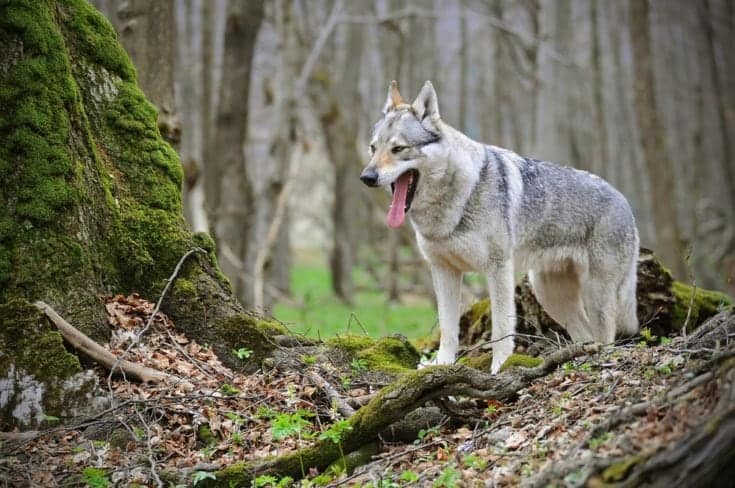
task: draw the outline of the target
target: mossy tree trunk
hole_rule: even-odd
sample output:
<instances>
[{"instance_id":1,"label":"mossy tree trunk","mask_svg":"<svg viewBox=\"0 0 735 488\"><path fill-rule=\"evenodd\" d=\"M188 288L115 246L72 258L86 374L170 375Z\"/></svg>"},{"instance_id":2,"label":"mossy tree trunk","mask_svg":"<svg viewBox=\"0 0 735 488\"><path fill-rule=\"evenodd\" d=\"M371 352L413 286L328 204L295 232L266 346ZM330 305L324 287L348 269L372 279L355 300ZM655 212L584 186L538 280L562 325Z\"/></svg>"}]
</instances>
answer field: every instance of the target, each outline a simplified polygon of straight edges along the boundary
<instances>
[{"instance_id":1,"label":"mossy tree trunk","mask_svg":"<svg viewBox=\"0 0 735 488\"><path fill-rule=\"evenodd\" d=\"M0 171L4 180L0 190L0 304L17 304L42 300L54 307L62 316L92 338L104 341L109 333L104 314L104 297L111 294L136 292L155 301L180 258L193 247L205 248L207 254L195 254L187 260L162 307L190 337L213 346L227 362L233 337L242 343L250 338L271 348L263 337L275 329L254 327L258 321L244 316L216 262L213 241L205 234L192 235L187 229L182 214L181 190L182 170L176 153L162 138L156 123L156 111L137 86L135 71L109 22L85 0L10 0L0 4ZM5 333L0 358L0 372L12 381L3 384L3 408L21 393L18 384L22 358L47 355L41 342L33 352L34 344ZM16 312L25 306L8 306L0 320L3 333L13 329L19 319ZM56 376L37 381L57 381Z\"/></svg>"}]
</instances>

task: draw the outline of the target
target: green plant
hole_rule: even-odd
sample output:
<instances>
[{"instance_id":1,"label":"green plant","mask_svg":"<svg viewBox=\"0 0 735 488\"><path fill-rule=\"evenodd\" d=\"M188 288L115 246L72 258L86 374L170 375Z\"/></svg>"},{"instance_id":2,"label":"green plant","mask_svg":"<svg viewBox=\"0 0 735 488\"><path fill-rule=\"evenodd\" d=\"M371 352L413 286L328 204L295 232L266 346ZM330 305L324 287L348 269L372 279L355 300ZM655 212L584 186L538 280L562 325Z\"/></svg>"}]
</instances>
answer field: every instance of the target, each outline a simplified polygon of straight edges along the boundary
<instances>
[{"instance_id":1,"label":"green plant","mask_svg":"<svg viewBox=\"0 0 735 488\"><path fill-rule=\"evenodd\" d=\"M352 382L351 378L347 377L348 376L344 376L340 378L340 382L343 389L345 390L349 390Z\"/></svg>"},{"instance_id":2,"label":"green plant","mask_svg":"<svg viewBox=\"0 0 735 488\"><path fill-rule=\"evenodd\" d=\"M325 486L334 480L334 475L327 473L322 473L310 479L311 484L314 486Z\"/></svg>"},{"instance_id":3,"label":"green plant","mask_svg":"<svg viewBox=\"0 0 735 488\"><path fill-rule=\"evenodd\" d=\"M488 405L485 410L485 413L489 415L493 415L498 412L498 407L495 405Z\"/></svg>"},{"instance_id":4,"label":"green plant","mask_svg":"<svg viewBox=\"0 0 735 488\"><path fill-rule=\"evenodd\" d=\"M235 431L231 434L230 438L233 444L240 446L244 445L244 439L242 433L239 431Z\"/></svg>"},{"instance_id":5,"label":"green plant","mask_svg":"<svg viewBox=\"0 0 735 488\"><path fill-rule=\"evenodd\" d=\"M310 366L315 364L317 360L317 357L313 355L307 355L305 354L300 357L301 360L305 365Z\"/></svg>"},{"instance_id":6,"label":"green plant","mask_svg":"<svg viewBox=\"0 0 735 488\"><path fill-rule=\"evenodd\" d=\"M552 406L552 413L554 416L558 416L562 415L563 411L563 407L561 403L558 403Z\"/></svg>"},{"instance_id":7,"label":"green plant","mask_svg":"<svg viewBox=\"0 0 735 488\"><path fill-rule=\"evenodd\" d=\"M201 452L202 456L208 459L215 453L217 448L216 445L215 446L214 444L203 447L200 452Z\"/></svg>"},{"instance_id":8,"label":"green plant","mask_svg":"<svg viewBox=\"0 0 735 488\"><path fill-rule=\"evenodd\" d=\"M640 335L644 341L648 344L655 342L658 338L658 336L654 335L649 327L643 327L640 331Z\"/></svg>"},{"instance_id":9,"label":"green plant","mask_svg":"<svg viewBox=\"0 0 735 488\"><path fill-rule=\"evenodd\" d=\"M656 371L663 376L668 376L672 374L672 369L671 364L667 362L668 363L661 364L656 366Z\"/></svg>"},{"instance_id":10,"label":"green plant","mask_svg":"<svg viewBox=\"0 0 735 488\"><path fill-rule=\"evenodd\" d=\"M259 406L255 414L255 418L260 419L269 419L274 418L277 414L277 412L271 408L266 406Z\"/></svg>"},{"instance_id":11,"label":"green plant","mask_svg":"<svg viewBox=\"0 0 735 488\"><path fill-rule=\"evenodd\" d=\"M668 346L672 344L672 339L666 336L662 336L660 339L660 345L664 346Z\"/></svg>"},{"instance_id":12,"label":"green plant","mask_svg":"<svg viewBox=\"0 0 735 488\"><path fill-rule=\"evenodd\" d=\"M588 442L588 447L593 450L596 450L603 445L609 441L612 437L612 432L607 432L597 437L591 438Z\"/></svg>"},{"instance_id":13,"label":"green plant","mask_svg":"<svg viewBox=\"0 0 735 488\"><path fill-rule=\"evenodd\" d=\"M228 396L232 396L237 395L241 393L241 390L229 384L225 383L220 387L220 391L224 394Z\"/></svg>"},{"instance_id":14,"label":"green plant","mask_svg":"<svg viewBox=\"0 0 735 488\"><path fill-rule=\"evenodd\" d=\"M253 480L253 486L256 488L266 487L275 488L283 488L289 486L294 482L293 478L289 477L284 477L279 480L277 477L270 475L261 475Z\"/></svg>"},{"instance_id":15,"label":"green plant","mask_svg":"<svg viewBox=\"0 0 735 488\"><path fill-rule=\"evenodd\" d=\"M474 454L469 454L463 457L462 462L468 467L480 471L484 470L488 464L487 460L484 459L473 453Z\"/></svg>"},{"instance_id":16,"label":"green plant","mask_svg":"<svg viewBox=\"0 0 735 488\"><path fill-rule=\"evenodd\" d=\"M88 467L83 470L83 479L85 484L92 488L106 488L110 486L110 482L104 469L91 467Z\"/></svg>"},{"instance_id":17,"label":"green plant","mask_svg":"<svg viewBox=\"0 0 735 488\"><path fill-rule=\"evenodd\" d=\"M320 434L319 439L322 440L329 440L338 446L340 453L340 458L342 461L342 467L345 467L344 454L341 443L345 433L352 431L353 427L348 420L341 420L334 423L327 429Z\"/></svg>"},{"instance_id":18,"label":"green plant","mask_svg":"<svg viewBox=\"0 0 735 488\"><path fill-rule=\"evenodd\" d=\"M247 359L251 357L254 351L250 349L243 347L242 348L236 349L232 349L232 353L241 360L243 360Z\"/></svg>"},{"instance_id":19,"label":"green plant","mask_svg":"<svg viewBox=\"0 0 735 488\"><path fill-rule=\"evenodd\" d=\"M244 421L243 417L238 414L234 412L227 412L225 415L228 419L232 421L234 425L241 426L244 422Z\"/></svg>"},{"instance_id":20,"label":"green plant","mask_svg":"<svg viewBox=\"0 0 735 488\"><path fill-rule=\"evenodd\" d=\"M350 364L350 366L354 373L359 373L367 369L368 365L367 361L364 359L353 358Z\"/></svg>"},{"instance_id":21,"label":"green plant","mask_svg":"<svg viewBox=\"0 0 735 488\"><path fill-rule=\"evenodd\" d=\"M420 479L419 475L415 472L410 470L407 470L402 472L399 478L402 481L404 481L408 483L412 483L416 482Z\"/></svg>"},{"instance_id":22,"label":"green plant","mask_svg":"<svg viewBox=\"0 0 735 488\"><path fill-rule=\"evenodd\" d=\"M216 480L216 476L212 473L205 471L197 471L193 473L192 474L192 481L193 485L195 485L204 480L210 479L212 480Z\"/></svg>"},{"instance_id":23,"label":"green plant","mask_svg":"<svg viewBox=\"0 0 735 488\"><path fill-rule=\"evenodd\" d=\"M439 475L434 481L432 486L438 488L453 488L457 486L461 478L461 474L452 464L444 468Z\"/></svg>"},{"instance_id":24,"label":"green plant","mask_svg":"<svg viewBox=\"0 0 735 488\"><path fill-rule=\"evenodd\" d=\"M296 435L300 436L305 429L311 422L306 419L313 417L313 413L307 410L300 409L291 414L286 413L278 414L273 421L271 427L272 436L274 440L279 440Z\"/></svg>"},{"instance_id":25,"label":"green plant","mask_svg":"<svg viewBox=\"0 0 735 488\"><path fill-rule=\"evenodd\" d=\"M417 435L419 437L414 441L415 445L420 443L427 439L439 434L440 432L439 426L434 426L428 429L420 429Z\"/></svg>"}]
</instances>

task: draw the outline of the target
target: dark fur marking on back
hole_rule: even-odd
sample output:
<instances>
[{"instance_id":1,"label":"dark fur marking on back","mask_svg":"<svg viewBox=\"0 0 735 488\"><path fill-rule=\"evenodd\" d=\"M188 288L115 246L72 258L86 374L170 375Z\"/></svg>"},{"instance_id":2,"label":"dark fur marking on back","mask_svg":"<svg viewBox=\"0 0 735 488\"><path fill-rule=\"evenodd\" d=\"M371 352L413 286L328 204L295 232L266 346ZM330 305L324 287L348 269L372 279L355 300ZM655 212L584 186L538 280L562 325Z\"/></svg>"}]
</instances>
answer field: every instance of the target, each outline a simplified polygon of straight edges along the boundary
<instances>
[{"instance_id":1,"label":"dark fur marking on back","mask_svg":"<svg viewBox=\"0 0 735 488\"><path fill-rule=\"evenodd\" d=\"M500 197L501 215L509 233L511 232L510 226L509 209L509 193L507 169L505 166L505 161L498 155L496 151L492 150L489 146L485 146L486 158L489 159L491 153L495 161L498 174L497 190Z\"/></svg>"},{"instance_id":2,"label":"dark fur marking on back","mask_svg":"<svg viewBox=\"0 0 735 488\"><path fill-rule=\"evenodd\" d=\"M478 207L481 189L486 185L489 172L489 164L490 162L486 151L486 156L479 174L478 180L475 183L469 197L465 203L464 206L461 218L451 233L460 233L469 229L472 225L474 217L470 209Z\"/></svg>"}]
</instances>

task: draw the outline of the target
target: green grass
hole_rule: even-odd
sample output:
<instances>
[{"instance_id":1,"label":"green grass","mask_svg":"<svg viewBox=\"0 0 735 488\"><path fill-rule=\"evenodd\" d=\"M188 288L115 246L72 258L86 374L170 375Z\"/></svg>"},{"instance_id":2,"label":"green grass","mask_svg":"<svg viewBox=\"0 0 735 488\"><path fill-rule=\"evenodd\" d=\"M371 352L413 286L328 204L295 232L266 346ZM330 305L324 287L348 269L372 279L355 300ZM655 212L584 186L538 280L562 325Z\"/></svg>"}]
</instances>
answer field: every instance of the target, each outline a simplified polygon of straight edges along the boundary
<instances>
[{"instance_id":1,"label":"green grass","mask_svg":"<svg viewBox=\"0 0 735 488\"><path fill-rule=\"evenodd\" d=\"M429 298L412 297L401 304L390 303L385 293L363 273L356 269L354 277L356 285L362 290L370 290L356 293L353 306L346 305L332 294L329 270L325 265L311 263L294 265L291 274L291 284L294 301L301 305L277 303L273 310L274 317L282 321L294 332L302 333L310 337L325 338L347 333L360 334L366 332L373 338L395 333L400 333L411 339L430 336L436 322L436 313Z\"/></svg>"}]
</instances>

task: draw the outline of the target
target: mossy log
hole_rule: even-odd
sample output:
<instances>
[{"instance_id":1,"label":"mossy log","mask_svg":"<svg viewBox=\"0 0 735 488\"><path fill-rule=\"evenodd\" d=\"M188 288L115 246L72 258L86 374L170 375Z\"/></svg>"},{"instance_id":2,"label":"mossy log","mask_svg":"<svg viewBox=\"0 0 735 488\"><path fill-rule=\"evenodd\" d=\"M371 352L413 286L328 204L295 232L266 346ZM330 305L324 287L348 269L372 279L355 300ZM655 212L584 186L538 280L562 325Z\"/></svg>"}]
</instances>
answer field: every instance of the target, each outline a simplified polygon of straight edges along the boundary
<instances>
[{"instance_id":1,"label":"mossy log","mask_svg":"<svg viewBox=\"0 0 735 488\"><path fill-rule=\"evenodd\" d=\"M690 332L703 322L723 309L732 305L732 299L724 293L701 289L672 279L671 275L652 251L641 247L637 270L637 314L640 326L649 328L653 335L660 337L680 334L684 327ZM518 332L522 334L544 335L555 338L555 334L566 336L564 329L547 314L537 300L528 279L524 278L515 291L516 308L518 320ZM491 303L487 300L479 300L461 318L460 324L462 345L471 346L489 337L491 329L490 316ZM519 337L518 344L528 345L531 341Z\"/></svg>"}]
</instances>

